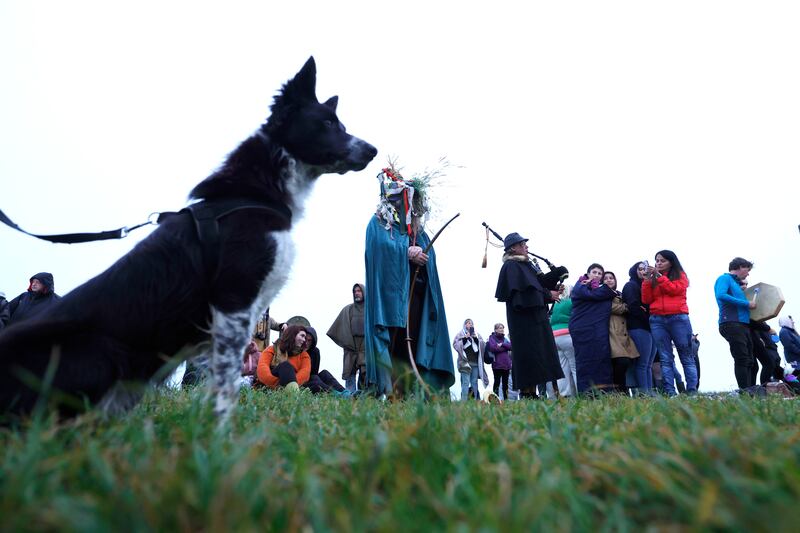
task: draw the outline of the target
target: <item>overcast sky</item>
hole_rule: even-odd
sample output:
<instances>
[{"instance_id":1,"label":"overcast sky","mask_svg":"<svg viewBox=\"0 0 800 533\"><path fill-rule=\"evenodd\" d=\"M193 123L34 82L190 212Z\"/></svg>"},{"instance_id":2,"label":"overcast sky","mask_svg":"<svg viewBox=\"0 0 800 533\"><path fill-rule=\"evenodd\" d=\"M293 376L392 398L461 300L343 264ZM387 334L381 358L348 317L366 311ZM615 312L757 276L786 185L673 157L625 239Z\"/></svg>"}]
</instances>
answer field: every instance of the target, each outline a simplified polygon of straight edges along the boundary
<instances>
[{"instance_id":1,"label":"overcast sky","mask_svg":"<svg viewBox=\"0 0 800 533\"><path fill-rule=\"evenodd\" d=\"M271 308L279 321L301 313L321 332L322 367L341 375L341 351L323 336L341 308L351 301L351 285L364 279L364 233L378 199L377 173L393 155L410 175L446 156L453 164L446 181L431 192L442 216L429 222L431 233L458 211L462 215L441 235L436 247L451 339L468 316L485 337L496 322L505 322L505 308L493 298L502 251L489 247L488 268L481 268L485 242L482 220L504 235L514 230L529 238L530 249L570 268L573 283L591 262L599 262L624 282L629 266L665 247L676 251L691 281L688 295L691 321L701 337L702 390L735 389L732 359L717 329L713 282L735 255L755 261L751 279L781 286L787 301L783 314L800 315L797 264L799 258L800 82L800 10L796 2L483 2L286 2L287 8L272 2L0 2L0 209L28 231L43 233L105 230L143 222L150 212L181 209L189 191L265 120L273 95L313 54L318 65L318 98L340 95L338 114L348 130L379 148L377 159L362 172L321 177L294 234L299 249L289 282ZM108 267L151 231L145 227L124 240L77 245L54 245L0 227L0 288L10 299L26 290L31 274L50 270L62 295Z\"/></svg>"}]
</instances>

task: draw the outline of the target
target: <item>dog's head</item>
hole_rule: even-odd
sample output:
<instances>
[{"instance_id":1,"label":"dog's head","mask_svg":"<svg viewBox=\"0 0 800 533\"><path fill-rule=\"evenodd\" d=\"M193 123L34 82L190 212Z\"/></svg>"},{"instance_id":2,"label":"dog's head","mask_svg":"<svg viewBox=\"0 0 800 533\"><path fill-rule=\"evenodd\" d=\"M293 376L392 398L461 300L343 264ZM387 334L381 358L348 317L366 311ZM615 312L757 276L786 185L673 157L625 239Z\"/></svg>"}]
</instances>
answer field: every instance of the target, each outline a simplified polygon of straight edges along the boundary
<instances>
[{"instance_id":1,"label":"dog's head","mask_svg":"<svg viewBox=\"0 0 800 533\"><path fill-rule=\"evenodd\" d=\"M312 56L293 79L289 80L275 98L271 109L272 113L266 124L262 128L271 139L281 145L296 159L317 168L320 173L342 173L361 170L376 156L377 150L370 144L347 133L345 128L336 115L338 97L334 96L323 103L318 102L315 92L316 80L316 66Z\"/></svg>"}]
</instances>

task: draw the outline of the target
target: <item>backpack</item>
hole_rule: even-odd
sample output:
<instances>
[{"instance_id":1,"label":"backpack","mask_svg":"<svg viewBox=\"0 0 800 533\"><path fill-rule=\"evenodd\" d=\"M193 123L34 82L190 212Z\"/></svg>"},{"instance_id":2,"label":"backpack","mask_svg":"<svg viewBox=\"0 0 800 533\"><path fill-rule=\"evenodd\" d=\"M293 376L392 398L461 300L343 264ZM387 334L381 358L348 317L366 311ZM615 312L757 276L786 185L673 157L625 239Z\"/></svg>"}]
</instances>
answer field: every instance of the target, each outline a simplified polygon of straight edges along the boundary
<instances>
[{"instance_id":1,"label":"backpack","mask_svg":"<svg viewBox=\"0 0 800 533\"><path fill-rule=\"evenodd\" d=\"M495 354L487 349L484 350L484 354L483 361L484 359L484 364L493 364L495 361Z\"/></svg>"}]
</instances>

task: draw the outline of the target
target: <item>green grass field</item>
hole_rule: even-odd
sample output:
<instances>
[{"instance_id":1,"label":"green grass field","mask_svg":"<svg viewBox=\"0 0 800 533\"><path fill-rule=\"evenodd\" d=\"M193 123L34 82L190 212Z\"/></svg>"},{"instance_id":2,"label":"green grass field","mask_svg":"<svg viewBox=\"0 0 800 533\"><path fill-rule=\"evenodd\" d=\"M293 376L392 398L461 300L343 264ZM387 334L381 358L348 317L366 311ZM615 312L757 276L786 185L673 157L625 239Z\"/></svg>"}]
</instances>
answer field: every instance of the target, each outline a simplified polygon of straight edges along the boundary
<instances>
[{"instance_id":1,"label":"green grass field","mask_svg":"<svg viewBox=\"0 0 800 533\"><path fill-rule=\"evenodd\" d=\"M751 530L796 531L796 511L800 497L800 433L797 401L780 399L710 398L566 400L513 402L501 406L473 403L381 403L376 400L244 391L230 426L219 431L199 391L154 393L126 417L103 422L93 414L58 426L51 420L35 421L22 430L1 430L2 472L0 479L0 513L3 530L147 531L280 531L528 531Z\"/></svg>"}]
</instances>

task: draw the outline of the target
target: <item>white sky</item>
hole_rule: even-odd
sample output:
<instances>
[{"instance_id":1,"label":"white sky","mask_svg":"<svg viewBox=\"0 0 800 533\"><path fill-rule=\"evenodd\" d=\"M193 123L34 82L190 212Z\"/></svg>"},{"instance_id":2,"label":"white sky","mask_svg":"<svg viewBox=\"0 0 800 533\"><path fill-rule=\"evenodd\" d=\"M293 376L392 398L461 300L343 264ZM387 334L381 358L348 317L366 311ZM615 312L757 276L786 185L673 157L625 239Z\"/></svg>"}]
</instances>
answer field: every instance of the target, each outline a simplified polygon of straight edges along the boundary
<instances>
[{"instance_id":1,"label":"white sky","mask_svg":"<svg viewBox=\"0 0 800 533\"><path fill-rule=\"evenodd\" d=\"M40 2L0 1L0 209L28 231L43 233L106 230L144 221L150 212L180 209L192 187L213 171L230 151L265 120L273 94L314 54L318 64L318 98L340 95L338 114L351 132L377 146L380 155L364 172L321 177L295 233L299 251L289 282L271 308L276 319L304 314L320 332L324 368L341 373L341 351L323 335L343 305L351 302L350 285L364 279L364 231L379 196L375 176L389 155L398 156L408 175L445 157L460 167L449 170L449 182L434 192L442 217L429 223L431 233L457 211L462 213L436 243L451 338L469 316L485 337L495 322L505 322L504 306L493 299L501 252L490 247L488 268L480 269L485 244L482 220L503 234L516 230L530 239L531 250L571 269L573 283L591 262L598 261L624 281L629 266L665 247L676 251L690 278L689 315L701 338L702 390L734 389L733 361L717 329L713 282L736 254L756 261L750 280L780 285L787 300L783 314L797 314L798 188L800 7L794 2L485 2L475 6L460 2L286 2L287 7L265 2ZM31 274L50 270L62 295L109 266L151 231L143 228L125 240L78 245L54 245L0 227L0 288L10 299L25 290Z\"/></svg>"}]
</instances>

